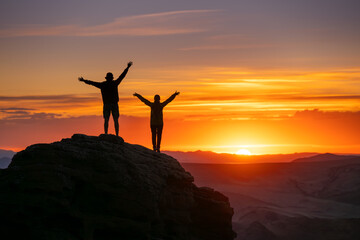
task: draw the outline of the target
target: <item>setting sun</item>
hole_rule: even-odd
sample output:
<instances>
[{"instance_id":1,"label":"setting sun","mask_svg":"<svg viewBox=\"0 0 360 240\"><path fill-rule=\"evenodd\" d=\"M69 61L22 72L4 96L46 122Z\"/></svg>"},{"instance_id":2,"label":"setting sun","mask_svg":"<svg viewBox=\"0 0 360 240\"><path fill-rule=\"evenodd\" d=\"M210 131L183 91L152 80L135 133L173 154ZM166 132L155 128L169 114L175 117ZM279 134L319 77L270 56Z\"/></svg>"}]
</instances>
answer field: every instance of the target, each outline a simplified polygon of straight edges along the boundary
<instances>
[{"instance_id":1,"label":"setting sun","mask_svg":"<svg viewBox=\"0 0 360 240\"><path fill-rule=\"evenodd\" d=\"M250 151L246 149L241 149L237 151L236 154L239 155L252 155Z\"/></svg>"}]
</instances>

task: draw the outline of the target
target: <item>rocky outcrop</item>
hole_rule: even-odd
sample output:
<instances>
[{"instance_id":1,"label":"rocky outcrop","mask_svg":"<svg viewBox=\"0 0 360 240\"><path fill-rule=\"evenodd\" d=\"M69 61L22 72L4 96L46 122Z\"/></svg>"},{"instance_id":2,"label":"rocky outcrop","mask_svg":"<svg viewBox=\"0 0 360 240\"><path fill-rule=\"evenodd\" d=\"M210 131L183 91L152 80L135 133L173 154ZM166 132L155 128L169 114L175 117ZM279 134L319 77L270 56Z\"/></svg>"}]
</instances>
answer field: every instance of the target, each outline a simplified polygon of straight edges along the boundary
<instances>
[{"instance_id":1,"label":"rocky outcrop","mask_svg":"<svg viewBox=\"0 0 360 240\"><path fill-rule=\"evenodd\" d=\"M209 188L198 188L193 183L193 178L175 159L164 154L157 153L141 146L125 143L122 138L110 135L101 135L97 137L75 134L72 138L49 144L36 144L15 155L9 168L0 171L0 225L1 239L68 239L100 240L113 239L150 239L219 240L235 239L231 223L233 211L226 196Z\"/></svg>"}]
</instances>

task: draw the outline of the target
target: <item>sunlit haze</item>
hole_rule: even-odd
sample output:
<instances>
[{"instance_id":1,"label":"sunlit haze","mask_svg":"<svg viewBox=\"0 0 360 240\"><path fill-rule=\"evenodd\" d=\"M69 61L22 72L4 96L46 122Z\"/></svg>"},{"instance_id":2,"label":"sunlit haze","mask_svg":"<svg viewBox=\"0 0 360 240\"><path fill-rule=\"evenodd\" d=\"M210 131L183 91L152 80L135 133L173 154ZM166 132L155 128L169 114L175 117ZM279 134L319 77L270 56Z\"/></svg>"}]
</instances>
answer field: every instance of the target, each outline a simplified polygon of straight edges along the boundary
<instances>
[{"instance_id":1,"label":"sunlit haze","mask_svg":"<svg viewBox=\"0 0 360 240\"><path fill-rule=\"evenodd\" d=\"M250 151L246 149L241 149L237 151L236 154L241 155L252 155Z\"/></svg>"},{"instance_id":2,"label":"sunlit haze","mask_svg":"<svg viewBox=\"0 0 360 240\"><path fill-rule=\"evenodd\" d=\"M360 153L360 26L359 1L347 0L312 1L308 0L284 1L253 0L231 1L167 1L163 0L147 1L143 0L123 1L70 1L23 0L19 1L1 1L0 6L0 149L20 150L33 143L57 141L74 133L97 135L103 132L102 103L99 89L81 83L76 79L81 76L94 81L103 81L107 72L113 72L116 78L123 70L129 60L135 63L119 87L120 134L127 142L151 147L150 109L131 95L136 91L152 101L155 94L160 94L162 102L176 91L181 92L179 96L164 109L164 125L162 145L163 150L195 151L200 150L248 155L305 152ZM111 119L109 130L113 135L114 127Z\"/></svg>"}]
</instances>

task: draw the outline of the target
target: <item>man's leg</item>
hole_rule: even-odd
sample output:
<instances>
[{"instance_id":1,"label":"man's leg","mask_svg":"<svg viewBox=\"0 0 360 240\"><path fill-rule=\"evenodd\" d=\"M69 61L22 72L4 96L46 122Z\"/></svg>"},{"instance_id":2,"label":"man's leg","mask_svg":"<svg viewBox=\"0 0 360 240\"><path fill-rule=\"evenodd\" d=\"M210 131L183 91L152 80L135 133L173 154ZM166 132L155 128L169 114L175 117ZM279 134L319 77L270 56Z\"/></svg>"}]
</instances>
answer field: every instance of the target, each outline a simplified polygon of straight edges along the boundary
<instances>
[{"instance_id":1,"label":"man's leg","mask_svg":"<svg viewBox=\"0 0 360 240\"><path fill-rule=\"evenodd\" d=\"M162 135L163 126L161 125L162 126L158 126L157 129L157 152L160 152L160 147Z\"/></svg>"},{"instance_id":2,"label":"man's leg","mask_svg":"<svg viewBox=\"0 0 360 240\"><path fill-rule=\"evenodd\" d=\"M104 130L105 134L108 134L108 126L110 115L110 109L108 105L106 104L103 105L103 109L104 125Z\"/></svg>"},{"instance_id":3,"label":"man's leg","mask_svg":"<svg viewBox=\"0 0 360 240\"><path fill-rule=\"evenodd\" d=\"M155 126L151 126L152 138L153 150L156 151L156 127Z\"/></svg>"},{"instance_id":4,"label":"man's leg","mask_svg":"<svg viewBox=\"0 0 360 240\"><path fill-rule=\"evenodd\" d=\"M119 117L119 113L118 104L113 104L112 108L112 112L114 123L115 130L116 134L116 136L119 136L119 123L118 121Z\"/></svg>"}]
</instances>

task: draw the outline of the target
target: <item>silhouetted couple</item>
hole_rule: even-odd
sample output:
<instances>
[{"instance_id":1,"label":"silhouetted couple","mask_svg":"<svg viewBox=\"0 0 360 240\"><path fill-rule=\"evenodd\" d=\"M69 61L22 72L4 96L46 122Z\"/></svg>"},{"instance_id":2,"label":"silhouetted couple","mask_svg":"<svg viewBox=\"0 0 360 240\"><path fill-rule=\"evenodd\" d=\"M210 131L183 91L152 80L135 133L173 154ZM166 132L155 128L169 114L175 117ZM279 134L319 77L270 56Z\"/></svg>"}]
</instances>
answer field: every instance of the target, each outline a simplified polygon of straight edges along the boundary
<instances>
[{"instance_id":1,"label":"silhouetted couple","mask_svg":"<svg viewBox=\"0 0 360 240\"><path fill-rule=\"evenodd\" d=\"M119 125L118 121L119 115L118 101L119 103L118 90L118 86L125 77L129 69L133 63L129 62L127 66L123 72L115 81L112 72L108 72L105 77L106 81L102 82L95 82L90 80L86 80L82 77L79 77L78 80L90 85L94 86L100 89L102 94L103 106L104 128L105 134L108 134L108 124L111 113L113 117L116 135L117 137L119 134ZM163 125L163 108L175 98L179 94L180 93L176 91L172 96L162 103L160 101L160 96L155 94L153 103L144 98L140 95L136 93L133 94L147 105L151 107L151 119L150 123L152 135L153 150L159 152L160 152L160 147Z\"/></svg>"}]
</instances>

